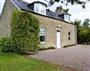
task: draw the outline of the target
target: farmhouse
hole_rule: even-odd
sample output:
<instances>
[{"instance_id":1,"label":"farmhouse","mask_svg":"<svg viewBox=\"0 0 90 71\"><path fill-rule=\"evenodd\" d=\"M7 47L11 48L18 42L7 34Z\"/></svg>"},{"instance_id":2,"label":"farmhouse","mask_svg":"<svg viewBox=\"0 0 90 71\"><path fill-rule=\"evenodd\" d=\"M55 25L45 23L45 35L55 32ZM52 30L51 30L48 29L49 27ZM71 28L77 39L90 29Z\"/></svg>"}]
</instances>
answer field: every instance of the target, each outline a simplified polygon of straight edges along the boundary
<instances>
[{"instance_id":1,"label":"farmhouse","mask_svg":"<svg viewBox=\"0 0 90 71\"><path fill-rule=\"evenodd\" d=\"M65 46L78 44L77 43L76 28L74 24L70 23L70 14L65 13L61 13L59 12L63 12L59 10L60 7L57 8L56 12L52 12L51 10L47 9L47 5L48 6L46 2L41 0L42 1L38 0L31 3L26 2L22 0L0 0L0 6L1 4L0 9L0 37L6 36L4 37L10 37L10 31L11 33L10 24L13 11L14 10L16 9L25 11L29 12L37 18L38 18L38 19L40 22L40 34L39 32L40 38L41 48L53 47L58 48L64 47Z\"/></svg>"}]
</instances>

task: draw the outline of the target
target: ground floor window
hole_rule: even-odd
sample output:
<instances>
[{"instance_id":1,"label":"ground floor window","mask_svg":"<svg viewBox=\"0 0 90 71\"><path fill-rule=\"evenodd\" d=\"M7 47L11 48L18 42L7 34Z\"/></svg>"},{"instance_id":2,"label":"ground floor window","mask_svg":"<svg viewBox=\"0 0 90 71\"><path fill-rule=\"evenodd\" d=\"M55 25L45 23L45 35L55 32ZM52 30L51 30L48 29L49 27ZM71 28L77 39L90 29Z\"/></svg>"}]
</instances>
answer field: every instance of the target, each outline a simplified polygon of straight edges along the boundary
<instances>
[{"instance_id":1,"label":"ground floor window","mask_svg":"<svg viewBox=\"0 0 90 71\"><path fill-rule=\"evenodd\" d=\"M68 37L68 40L71 40L71 37Z\"/></svg>"},{"instance_id":2,"label":"ground floor window","mask_svg":"<svg viewBox=\"0 0 90 71\"><path fill-rule=\"evenodd\" d=\"M40 42L45 42L45 36L40 36Z\"/></svg>"},{"instance_id":3,"label":"ground floor window","mask_svg":"<svg viewBox=\"0 0 90 71\"><path fill-rule=\"evenodd\" d=\"M41 43L45 43L46 41L46 28L45 27L41 27L40 30L40 41Z\"/></svg>"},{"instance_id":4,"label":"ground floor window","mask_svg":"<svg viewBox=\"0 0 90 71\"><path fill-rule=\"evenodd\" d=\"M68 40L71 40L71 32L68 32Z\"/></svg>"}]
</instances>

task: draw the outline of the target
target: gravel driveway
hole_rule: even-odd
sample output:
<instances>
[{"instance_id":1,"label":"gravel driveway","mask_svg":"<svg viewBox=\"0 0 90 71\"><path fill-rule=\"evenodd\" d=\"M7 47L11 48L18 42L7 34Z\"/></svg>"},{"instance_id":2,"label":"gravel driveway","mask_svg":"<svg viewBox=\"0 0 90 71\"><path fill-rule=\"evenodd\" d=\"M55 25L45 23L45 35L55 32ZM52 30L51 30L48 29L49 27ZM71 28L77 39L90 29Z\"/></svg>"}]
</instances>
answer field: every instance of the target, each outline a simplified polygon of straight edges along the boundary
<instances>
[{"instance_id":1,"label":"gravel driveway","mask_svg":"<svg viewBox=\"0 0 90 71\"><path fill-rule=\"evenodd\" d=\"M35 55L31 55L31 57L44 60L47 61L57 64L63 65L67 67L70 67L76 69L80 71L90 71L90 45L76 45L78 46L73 46L68 48L64 48L49 50L41 51L37 54Z\"/></svg>"}]
</instances>

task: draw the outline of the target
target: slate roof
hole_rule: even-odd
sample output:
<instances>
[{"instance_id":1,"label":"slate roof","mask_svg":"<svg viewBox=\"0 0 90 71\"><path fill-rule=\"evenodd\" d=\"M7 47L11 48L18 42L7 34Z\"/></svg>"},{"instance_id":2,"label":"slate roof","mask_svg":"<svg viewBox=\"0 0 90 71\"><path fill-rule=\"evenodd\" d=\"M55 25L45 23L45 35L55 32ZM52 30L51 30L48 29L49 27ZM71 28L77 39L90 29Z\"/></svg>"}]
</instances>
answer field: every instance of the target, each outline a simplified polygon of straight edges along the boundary
<instances>
[{"instance_id":1,"label":"slate roof","mask_svg":"<svg viewBox=\"0 0 90 71\"><path fill-rule=\"evenodd\" d=\"M65 19L61 16L59 16L59 14L51 11L48 9L46 11L46 15L52 17L59 19Z\"/></svg>"},{"instance_id":2,"label":"slate roof","mask_svg":"<svg viewBox=\"0 0 90 71\"><path fill-rule=\"evenodd\" d=\"M38 1L36 1L29 4L39 3L44 4L46 6L48 5L44 2Z\"/></svg>"},{"instance_id":3,"label":"slate roof","mask_svg":"<svg viewBox=\"0 0 90 71\"><path fill-rule=\"evenodd\" d=\"M20 0L11 0L15 6L16 5L16 7L18 7L20 9L25 11L32 12L32 13L38 14L38 13L34 12L33 9L28 6L32 5L33 3L30 4L26 2L24 2ZM49 10L49 9L46 10L46 15L39 14L39 15L45 16L46 17L52 18L57 20L60 20L66 22L66 23L70 23L64 20L63 16L64 14L58 14L58 13L56 13ZM71 24L71 23L70 24Z\"/></svg>"}]
</instances>

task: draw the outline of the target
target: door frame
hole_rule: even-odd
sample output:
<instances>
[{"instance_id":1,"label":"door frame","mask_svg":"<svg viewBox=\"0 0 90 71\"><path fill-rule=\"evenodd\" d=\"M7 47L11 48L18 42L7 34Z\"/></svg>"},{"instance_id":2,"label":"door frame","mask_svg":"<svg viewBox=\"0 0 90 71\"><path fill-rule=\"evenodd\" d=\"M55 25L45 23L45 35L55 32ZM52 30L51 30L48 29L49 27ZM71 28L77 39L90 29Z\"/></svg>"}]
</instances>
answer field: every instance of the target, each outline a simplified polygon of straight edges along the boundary
<instances>
[{"instance_id":1,"label":"door frame","mask_svg":"<svg viewBox=\"0 0 90 71\"><path fill-rule=\"evenodd\" d=\"M60 30L56 30L56 44L56 48L61 48L61 31ZM58 31L60 34L60 38L59 36L60 40L59 38L60 42L59 45L60 43L60 47L57 47L58 46L57 43L58 45L57 41L57 37L58 39L57 35Z\"/></svg>"}]
</instances>

